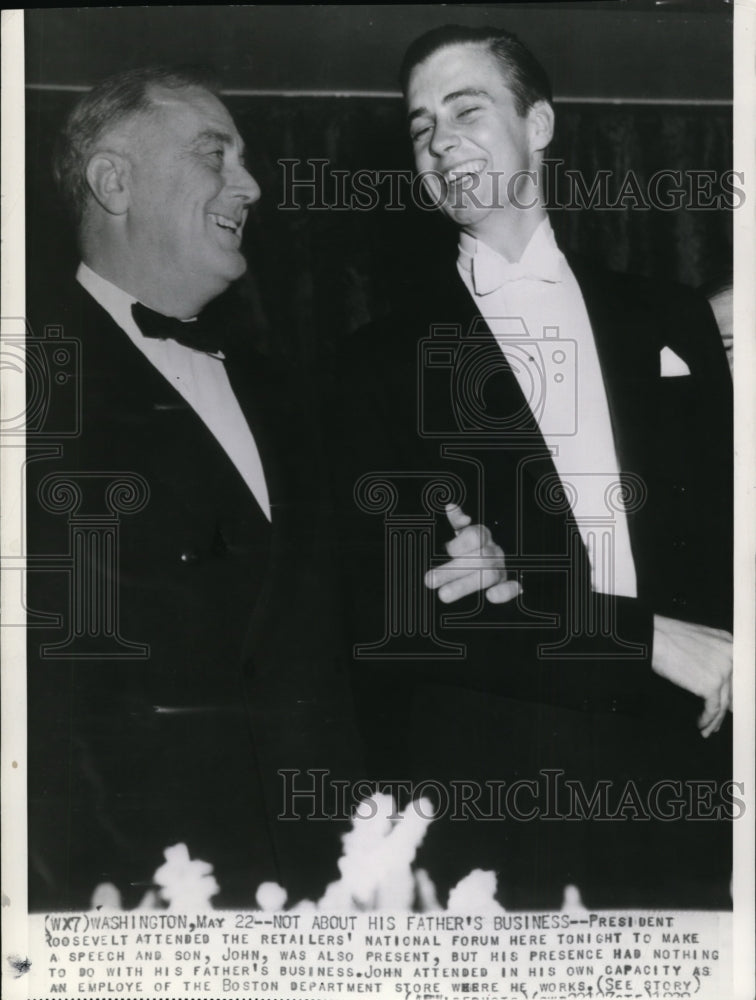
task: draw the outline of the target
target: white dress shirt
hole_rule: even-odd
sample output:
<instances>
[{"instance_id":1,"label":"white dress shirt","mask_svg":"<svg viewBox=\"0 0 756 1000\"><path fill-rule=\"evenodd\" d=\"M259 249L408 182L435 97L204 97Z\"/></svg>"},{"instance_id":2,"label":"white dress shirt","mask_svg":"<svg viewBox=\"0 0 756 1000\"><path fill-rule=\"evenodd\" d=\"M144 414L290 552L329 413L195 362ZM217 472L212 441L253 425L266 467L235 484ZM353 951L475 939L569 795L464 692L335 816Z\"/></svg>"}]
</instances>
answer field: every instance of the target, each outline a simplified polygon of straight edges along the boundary
<instances>
[{"instance_id":1,"label":"white dress shirt","mask_svg":"<svg viewBox=\"0 0 756 1000\"><path fill-rule=\"evenodd\" d=\"M590 559L593 590L603 593L636 598L637 586L626 515L620 495L618 465L603 378L587 311L578 283L556 243L547 217L534 233L519 262L512 263L485 244L464 232L460 236L458 270L480 314L486 321L517 378L554 461Z\"/></svg>"},{"instance_id":2,"label":"white dress shirt","mask_svg":"<svg viewBox=\"0 0 756 1000\"><path fill-rule=\"evenodd\" d=\"M271 520L270 502L262 464L254 438L230 384L221 355L211 355L179 344L175 341L145 337L133 319L131 308L137 299L100 276L82 262L77 273L77 280L108 313L146 358L181 395L209 429L239 472L267 519Z\"/></svg>"}]
</instances>

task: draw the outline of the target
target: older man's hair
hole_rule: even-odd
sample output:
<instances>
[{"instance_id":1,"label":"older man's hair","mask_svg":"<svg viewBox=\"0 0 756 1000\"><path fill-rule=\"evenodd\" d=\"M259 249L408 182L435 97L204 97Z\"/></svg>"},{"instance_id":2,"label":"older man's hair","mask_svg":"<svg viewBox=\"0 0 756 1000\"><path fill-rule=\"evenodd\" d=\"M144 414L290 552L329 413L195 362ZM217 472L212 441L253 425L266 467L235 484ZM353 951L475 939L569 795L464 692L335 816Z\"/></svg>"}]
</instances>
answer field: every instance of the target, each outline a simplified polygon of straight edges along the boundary
<instances>
[{"instance_id":1,"label":"older man's hair","mask_svg":"<svg viewBox=\"0 0 756 1000\"><path fill-rule=\"evenodd\" d=\"M538 101L552 102L552 91L550 81L543 67L516 35L503 29L454 25L446 25L430 31L417 38L408 49L400 67L400 80L403 92L406 93L412 71L436 52L453 45L474 43L484 45L499 62L504 79L512 94L518 115L525 116L530 108Z\"/></svg>"},{"instance_id":2,"label":"older man's hair","mask_svg":"<svg viewBox=\"0 0 756 1000\"><path fill-rule=\"evenodd\" d=\"M57 140L53 158L53 172L61 194L77 223L81 222L90 194L86 173L87 164L101 136L136 114L147 114L155 107L149 88L158 87L180 90L189 87L201 87L217 94L219 88L217 74L210 67L190 66L154 66L125 71L109 77L99 83L79 100L69 114Z\"/></svg>"}]
</instances>

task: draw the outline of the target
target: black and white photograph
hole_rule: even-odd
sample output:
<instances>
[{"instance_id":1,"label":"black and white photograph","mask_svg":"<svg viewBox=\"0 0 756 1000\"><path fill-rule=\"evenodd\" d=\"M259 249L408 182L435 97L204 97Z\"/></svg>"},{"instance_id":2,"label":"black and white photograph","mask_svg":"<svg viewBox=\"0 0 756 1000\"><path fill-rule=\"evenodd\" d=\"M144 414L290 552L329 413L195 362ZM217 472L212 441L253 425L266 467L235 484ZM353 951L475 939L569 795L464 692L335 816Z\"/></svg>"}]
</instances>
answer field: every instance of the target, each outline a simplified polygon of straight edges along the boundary
<instances>
[{"instance_id":1,"label":"black and white photograph","mask_svg":"<svg viewBox=\"0 0 756 1000\"><path fill-rule=\"evenodd\" d=\"M756 7L722 0L603 0L573 3L77 7L3 12L2 384L3 902L3 970L8 1000L46 1000L53 996L305 1000L358 992L393 998L688 997L741 1000L754 996L753 778L754 722L754 186Z\"/></svg>"}]
</instances>

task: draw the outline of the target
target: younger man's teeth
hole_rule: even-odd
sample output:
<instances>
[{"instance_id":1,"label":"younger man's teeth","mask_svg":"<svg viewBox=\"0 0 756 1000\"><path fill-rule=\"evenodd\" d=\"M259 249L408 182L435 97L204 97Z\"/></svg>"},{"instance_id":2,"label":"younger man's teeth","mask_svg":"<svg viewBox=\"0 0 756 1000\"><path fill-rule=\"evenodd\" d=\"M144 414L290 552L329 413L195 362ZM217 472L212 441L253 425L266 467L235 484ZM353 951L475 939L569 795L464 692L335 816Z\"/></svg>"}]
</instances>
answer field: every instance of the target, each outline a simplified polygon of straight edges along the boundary
<instances>
[{"instance_id":1,"label":"younger man's teeth","mask_svg":"<svg viewBox=\"0 0 756 1000\"><path fill-rule=\"evenodd\" d=\"M474 176L481 168L481 164L474 162L468 162L448 171L446 175L447 180L450 184L468 176Z\"/></svg>"}]
</instances>

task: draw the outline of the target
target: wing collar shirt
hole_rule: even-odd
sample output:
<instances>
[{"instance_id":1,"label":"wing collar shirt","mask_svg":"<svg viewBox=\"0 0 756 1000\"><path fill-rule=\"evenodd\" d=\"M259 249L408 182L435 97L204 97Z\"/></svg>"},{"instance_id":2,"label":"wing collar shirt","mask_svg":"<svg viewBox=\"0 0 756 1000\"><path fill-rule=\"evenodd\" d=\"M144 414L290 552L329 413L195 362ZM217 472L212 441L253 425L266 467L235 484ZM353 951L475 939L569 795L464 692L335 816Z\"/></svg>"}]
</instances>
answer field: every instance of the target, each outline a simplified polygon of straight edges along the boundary
<instances>
[{"instance_id":1,"label":"wing collar shirt","mask_svg":"<svg viewBox=\"0 0 756 1000\"><path fill-rule=\"evenodd\" d=\"M100 276L82 262L77 273L77 280L108 313L146 358L179 393L205 424L224 450L244 480L267 519L271 520L269 496L261 460L254 438L229 381L221 355L212 355L179 344L175 341L148 338L143 335L132 316L131 307L138 300Z\"/></svg>"},{"instance_id":2,"label":"wing collar shirt","mask_svg":"<svg viewBox=\"0 0 756 1000\"><path fill-rule=\"evenodd\" d=\"M626 514L618 497L619 470L604 383L588 314L578 283L556 243L547 217L534 233L519 262L512 263L485 244L464 232L460 235L458 269L479 313L486 321L520 385L554 461L590 559L593 590L628 597L638 596Z\"/></svg>"}]
</instances>

